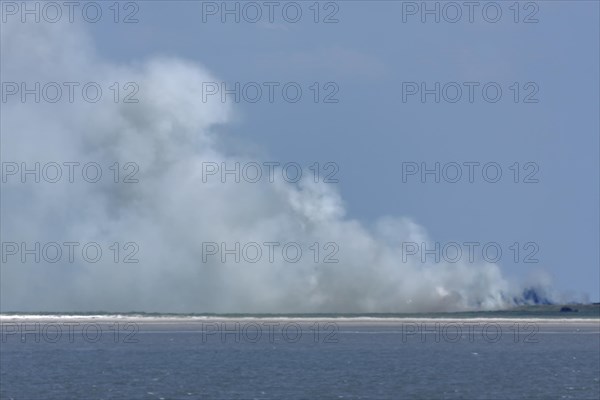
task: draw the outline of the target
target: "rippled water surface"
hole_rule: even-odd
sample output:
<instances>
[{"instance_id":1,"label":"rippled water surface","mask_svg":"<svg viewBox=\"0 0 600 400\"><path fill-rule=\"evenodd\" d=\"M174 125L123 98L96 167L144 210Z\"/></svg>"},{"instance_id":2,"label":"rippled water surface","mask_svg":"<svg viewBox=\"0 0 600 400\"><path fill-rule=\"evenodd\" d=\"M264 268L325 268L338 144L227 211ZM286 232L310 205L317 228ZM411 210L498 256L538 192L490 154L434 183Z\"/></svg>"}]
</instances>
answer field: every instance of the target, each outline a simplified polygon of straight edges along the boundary
<instances>
[{"instance_id":1,"label":"rippled water surface","mask_svg":"<svg viewBox=\"0 0 600 400\"><path fill-rule=\"evenodd\" d=\"M2 321L0 398L5 399L189 399L200 398L233 399L332 398L338 399L383 398L463 399L552 398L600 398L600 344L599 319L448 319L264 318L216 317L206 318L106 317L4 317Z\"/></svg>"}]
</instances>

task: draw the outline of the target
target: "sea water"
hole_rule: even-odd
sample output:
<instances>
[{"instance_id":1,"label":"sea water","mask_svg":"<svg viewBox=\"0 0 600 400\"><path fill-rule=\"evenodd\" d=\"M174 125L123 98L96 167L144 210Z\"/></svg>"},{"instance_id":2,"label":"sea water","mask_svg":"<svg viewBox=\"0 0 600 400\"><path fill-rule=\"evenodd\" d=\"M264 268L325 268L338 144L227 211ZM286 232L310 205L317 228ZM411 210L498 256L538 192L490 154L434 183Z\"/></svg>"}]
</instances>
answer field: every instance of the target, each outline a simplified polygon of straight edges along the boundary
<instances>
[{"instance_id":1,"label":"sea water","mask_svg":"<svg viewBox=\"0 0 600 400\"><path fill-rule=\"evenodd\" d=\"M375 399L600 399L600 319L575 313L546 313L544 317L508 317L485 313L469 315L421 316L304 316L128 315L3 315L0 359L1 399Z\"/></svg>"}]
</instances>

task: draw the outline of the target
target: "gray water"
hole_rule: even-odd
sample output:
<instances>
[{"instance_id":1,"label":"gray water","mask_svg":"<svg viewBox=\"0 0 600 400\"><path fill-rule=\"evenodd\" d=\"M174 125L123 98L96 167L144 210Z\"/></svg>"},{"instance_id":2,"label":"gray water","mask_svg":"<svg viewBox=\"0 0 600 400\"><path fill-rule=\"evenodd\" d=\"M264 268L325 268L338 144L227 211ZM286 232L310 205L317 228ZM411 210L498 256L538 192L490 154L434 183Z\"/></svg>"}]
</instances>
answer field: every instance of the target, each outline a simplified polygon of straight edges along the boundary
<instances>
[{"instance_id":1,"label":"gray water","mask_svg":"<svg viewBox=\"0 0 600 400\"><path fill-rule=\"evenodd\" d=\"M414 398L421 399L600 399L600 337L599 320L508 320L504 319L470 320L347 319L165 318L30 318L26 319L3 318L0 363L0 399L305 399L309 398L354 399Z\"/></svg>"}]
</instances>

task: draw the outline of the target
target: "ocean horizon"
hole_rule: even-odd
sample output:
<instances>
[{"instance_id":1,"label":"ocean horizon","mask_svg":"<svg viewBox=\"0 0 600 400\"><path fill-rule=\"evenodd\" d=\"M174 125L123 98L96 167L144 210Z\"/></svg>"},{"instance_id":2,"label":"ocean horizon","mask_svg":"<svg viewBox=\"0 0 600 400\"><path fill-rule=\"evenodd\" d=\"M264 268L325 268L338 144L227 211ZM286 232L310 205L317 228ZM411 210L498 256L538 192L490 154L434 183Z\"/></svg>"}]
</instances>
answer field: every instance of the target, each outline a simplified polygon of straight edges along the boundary
<instances>
[{"instance_id":1,"label":"ocean horizon","mask_svg":"<svg viewBox=\"0 0 600 400\"><path fill-rule=\"evenodd\" d=\"M496 310L441 312L403 313L216 313L210 312L202 313L151 312L129 311L125 312L91 311L84 312L80 311L60 312L47 311L41 312L30 312L6 311L0 312L0 320L19 319L74 318L85 318L98 319L109 318L132 319L211 319L238 319L242 318L265 319L377 319L385 320L424 319L525 319L579 320L600 319L600 303L566 303L564 304L538 305L525 305Z\"/></svg>"},{"instance_id":2,"label":"ocean horizon","mask_svg":"<svg viewBox=\"0 0 600 400\"><path fill-rule=\"evenodd\" d=\"M600 320L597 305L569 305L578 311L560 312L564 306L530 306L502 312L395 314L184 314L158 313L0 313L0 378L4 383L0 388L0 398L15 400L60 400L76 398L132 400L141 399L304 399L308 398L347 399L409 398L414 399L597 399L600 394Z\"/></svg>"}]
</instances>

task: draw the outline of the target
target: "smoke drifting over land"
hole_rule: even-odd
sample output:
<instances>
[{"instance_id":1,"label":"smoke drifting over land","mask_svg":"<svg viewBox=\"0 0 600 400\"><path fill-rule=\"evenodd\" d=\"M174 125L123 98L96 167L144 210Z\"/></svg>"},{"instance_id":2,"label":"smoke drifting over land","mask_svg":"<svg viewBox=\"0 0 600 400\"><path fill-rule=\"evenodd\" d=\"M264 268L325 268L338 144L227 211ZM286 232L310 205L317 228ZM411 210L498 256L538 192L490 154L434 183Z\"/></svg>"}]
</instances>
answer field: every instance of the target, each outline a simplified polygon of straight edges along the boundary
<instances>
[{"instance_id":1,"label":"smoke drifting over land","mask_svg":"<svg viewBox=\"0 0 600 400\"><path fill-rule=\"evenodd\" d=\"M8 257L1 267L1 311L84 310L182 312L409 312L499 308L511 304L517 291L512 289L495 264L402 262L400 242L428 242L425 230L409 219L385 217L368 227L346 216L343 202L333 185L314 183L310 172L296 185L284 181L224 184L218 179L202 182L202 162L244 162L244 155L223 152L224 145L214 127L228 122L235 110L215 96L213 101L202 102L202 83L218 80L201 66L174 58L158 58L134 64L117 64L101 58L86 33L75 25L6 23L2 30L3 82L97 82L105 92L97 104L79 100L77 88L75 102L21 102L20 96L11 96L3 106L2 137L2 162L96 162L103 166L104 179L92 184L85 181L31 184L12 179L2 185L2 242L97 242L103 247L103 258L94 264L75 256L75 262L21 262L19 255ZM314 263L312 251L293 264L277 256L272 264L265 255L259 263L222 263L219 256L202 260L202 242L272 242L305 244L334 242L339 246L338 263ZM139 164L138 184L113 183L110 167L114 162ZM113 243L136 242L140 263L115 263L109 247ZM109 87L114 83L137 82L139 103L115 102Z\"/></svg>"}]
</instances>

